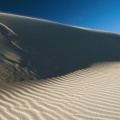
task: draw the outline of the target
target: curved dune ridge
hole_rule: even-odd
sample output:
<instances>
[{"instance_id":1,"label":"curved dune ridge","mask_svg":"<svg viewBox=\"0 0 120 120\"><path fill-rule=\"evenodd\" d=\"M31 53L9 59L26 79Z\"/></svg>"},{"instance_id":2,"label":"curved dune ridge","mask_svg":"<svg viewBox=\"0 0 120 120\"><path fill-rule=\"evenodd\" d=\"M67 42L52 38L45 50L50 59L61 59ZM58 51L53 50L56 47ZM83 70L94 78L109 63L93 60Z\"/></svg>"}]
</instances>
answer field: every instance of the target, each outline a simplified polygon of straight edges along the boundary
<instances>
[{"instance_id":1,"label":"curved dune ridge","mask_svg":"<svg viewBox=\"0 0 120 120\"><path fill-rule=\"evenodd\" d=\"M44 20L8 14L0 13L0 120L64 120L120 120L120 53L120 35L118 34L106 32L73 27L52 22Z\"/></svg>"}]
</instances>

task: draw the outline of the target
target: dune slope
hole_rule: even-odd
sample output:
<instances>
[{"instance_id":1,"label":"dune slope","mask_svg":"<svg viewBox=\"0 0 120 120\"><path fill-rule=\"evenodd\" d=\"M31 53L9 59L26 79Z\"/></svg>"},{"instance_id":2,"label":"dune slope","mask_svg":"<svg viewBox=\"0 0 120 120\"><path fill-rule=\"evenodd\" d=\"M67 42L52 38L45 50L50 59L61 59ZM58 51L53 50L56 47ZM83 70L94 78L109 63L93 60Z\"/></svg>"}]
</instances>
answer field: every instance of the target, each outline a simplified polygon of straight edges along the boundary
<instances>
[{"instance_id":1,"label":"dune slope","mask_svg":"<svg viewBox=\"0 0 120 120\"><path fill-rule=\"evenodd\" d=\"M43 20L8 14L0 13L0 120L69 120L120 120L120 54L120 35L118 34L106 32L73 27L60 24L48 21Z\"/></svg>"},{"instance_id":2,"label":"dune slope","mask_svg":"<svg viewBox=\"0 0 120 120\"><path fill-rule=\"evenodd\" d=\"M7 61L9 56L9 62L12 58L17 60L13 60L10 62L14 61L16 64L14 65L13 65L16 70L15 65L19 67L17 74L21 77L17 77L17 80L32 79L36 79L53 77L68 74L75 71L76 70L84 69L94 64L102 62L106 62L119 61L120 59L119 52L120 54L120 35L115 34L111 33L97 31L71 27L43 20L35 19L7 14L0 14L1 30L1 34L0 40L2 44L5 38L6 39L10 42L4 45L7 49L11 49L11 54L7 51L4 55L2 52L3 57L7 55ZM23 75L22 72L19 75L19 69L22 71L26 72L27 76Z\"/></svg>"}]
</instances>

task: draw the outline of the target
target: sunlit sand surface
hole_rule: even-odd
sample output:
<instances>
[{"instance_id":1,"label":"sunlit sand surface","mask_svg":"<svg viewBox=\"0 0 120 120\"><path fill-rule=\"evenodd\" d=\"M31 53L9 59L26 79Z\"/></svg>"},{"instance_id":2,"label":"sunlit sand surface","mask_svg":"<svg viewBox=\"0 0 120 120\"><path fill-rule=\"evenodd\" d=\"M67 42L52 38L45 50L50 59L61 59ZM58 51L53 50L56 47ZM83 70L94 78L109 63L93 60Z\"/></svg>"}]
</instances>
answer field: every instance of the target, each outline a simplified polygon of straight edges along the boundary
<instances>
[{"instance_id":1,"label":"sunlit sand surface","mask_svg":"<svg viewBox=\"0 0 120 120\"><path fill-rule=\"evenodd\" d=\"M118 34L100 31L72 27L48 21L25 17L1 13L0 16L0 83L0 120L120 120L120 37Z\"/></svg>"}]
</instances>

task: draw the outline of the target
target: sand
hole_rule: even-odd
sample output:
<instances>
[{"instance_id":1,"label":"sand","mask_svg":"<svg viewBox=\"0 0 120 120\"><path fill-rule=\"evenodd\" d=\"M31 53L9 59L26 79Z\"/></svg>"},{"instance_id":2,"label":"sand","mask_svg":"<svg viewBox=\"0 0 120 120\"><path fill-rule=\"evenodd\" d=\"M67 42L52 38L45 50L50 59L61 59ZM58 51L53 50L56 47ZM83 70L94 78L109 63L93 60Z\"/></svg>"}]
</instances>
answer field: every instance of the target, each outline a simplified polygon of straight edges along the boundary
<instances>
[{"instance_id":1,"label":"sand","mask_svg":"<svg viewBox=\"0 0 120 120\"><path fill-rule=\"evenodd\" d=\"M38 19L25 17L2 13L0 13L0 82L0 120L64 120L62 119L69 120L120 120L120 73L120 54L120 35L118 34L82 28L77 28L49 21Z\"/></svg>"}]
</instances>

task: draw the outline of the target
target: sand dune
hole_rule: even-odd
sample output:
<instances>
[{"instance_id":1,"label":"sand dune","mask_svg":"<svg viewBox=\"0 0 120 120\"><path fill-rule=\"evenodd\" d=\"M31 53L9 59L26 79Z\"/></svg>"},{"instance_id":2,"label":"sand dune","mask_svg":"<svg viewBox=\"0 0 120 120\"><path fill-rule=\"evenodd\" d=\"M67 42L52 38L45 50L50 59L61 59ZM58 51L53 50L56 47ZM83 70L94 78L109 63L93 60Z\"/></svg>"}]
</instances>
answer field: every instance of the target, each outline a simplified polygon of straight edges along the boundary
<instances>
[{"instance_id":1,"label":"sand dune","mask_svg":"<svg viewBox=\"0 0 120 120\"><path fill-rule=\"evenodd\" d=\"M44 80L18 82L16 83L5 84L0 86L0 117L2 120L6 119L13 120L19 119L20 120L34 120L32 119L39 120L60 120L64 119L69 120L119 120L120 118L120 89L119 91L120 82L119 78L120 64L118 63L113 63L105 64L107 63L96 66L94 66L86 70L77 71L68 75L61 77Z\"/></svg>"},{"instance_id":2,"label":"sand dune","mask_svg":"<svg viewBox=\"0 0 120 120\"><path fill-rule=\"evenodd\" d=\"M118 34L94 30L85 29L81 28L77 28L52 22L49 21L8 14L0 13L0 82L0 120L64 120L62 119L69 120L120 120L120 79L119 81L120 76L119 71L120 73L120 35Z\"/></svg>"}]
</instances>

